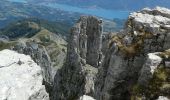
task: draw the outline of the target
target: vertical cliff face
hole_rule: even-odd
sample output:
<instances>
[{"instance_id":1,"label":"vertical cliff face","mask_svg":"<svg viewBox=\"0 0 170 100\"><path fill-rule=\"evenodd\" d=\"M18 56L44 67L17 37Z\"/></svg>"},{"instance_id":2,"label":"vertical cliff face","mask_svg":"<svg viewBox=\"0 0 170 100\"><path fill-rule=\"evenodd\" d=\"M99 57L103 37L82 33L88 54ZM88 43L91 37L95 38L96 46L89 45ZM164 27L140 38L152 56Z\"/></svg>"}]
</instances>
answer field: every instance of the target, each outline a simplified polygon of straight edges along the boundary
<instances>
[{"instance_id":1,"label":"vertical cliff face","mask_svg":"<svg viewBox=\"0 0 170 100\"><path fill-rule=\"evenodd\" d=\"M170 37L170 33L169 24L170 26L169 10L164 8L159 8L159 7L152 10L153 9L145 9L141 11L132 13L129 17L128 21L127 21L125 30L123 32L113 36L112 37L110 41L106 55L103 62L102 66L99 71L97 81L95 86L96 98L99 100L110 100L114 99L118 100L123 99L130 99L131 91L131 87L137 82L141 68L144 66L149 66L149 65L144 65L147 56L146 55L151 52L158 52L163 51L169 48L170 48L170 43L169 39ZM150 61L150 66L153 64ZM160 61L159 63L156 63L159 65Z\"/></svg>"},{"instance_id":2,"label":"vertical cliff face","mask_svg":"<svg viewBox=\"0 0 170 100\"><path fill-rule=\"evenodd\" d=\"M81 58L86 60L87 64L88 64L92 66L96 67L100 66L98 64L100 59L101 49L101 44L102 40L101 42L102 36L102 20L100 20L96 18L92 17L82 16L80 19L79 23L77 25L79 26L75 26L78 28L77 31L74 32L74 28L72 32L73 33L74 33L78 32L78 36L79 40L78 39L77 45L79 45L78 50L79 50L79 54Z\"/></svg>"},{"instance_id":3,"label":"vertical cliff face","mask_svg":"<svg viewBox=\"0 0 170 100\"><path fill-rule=\"evenodd\" d=\"M52 98L55 100L59 100L63 99L70 100L78 99L81 96L85 94L93 95L94 93L94 83L97 71L97 66L98 68L100 61L101 63L101 42L102 28L102 24L101 26L102 21L97 19L97 18L89 16L82 16L76 25L71 29L71 33L70 37L68 41L67 56L65 64L62 69L58 72L55 78L54 91L54 95Z\"/></svg>"}]
</instances>

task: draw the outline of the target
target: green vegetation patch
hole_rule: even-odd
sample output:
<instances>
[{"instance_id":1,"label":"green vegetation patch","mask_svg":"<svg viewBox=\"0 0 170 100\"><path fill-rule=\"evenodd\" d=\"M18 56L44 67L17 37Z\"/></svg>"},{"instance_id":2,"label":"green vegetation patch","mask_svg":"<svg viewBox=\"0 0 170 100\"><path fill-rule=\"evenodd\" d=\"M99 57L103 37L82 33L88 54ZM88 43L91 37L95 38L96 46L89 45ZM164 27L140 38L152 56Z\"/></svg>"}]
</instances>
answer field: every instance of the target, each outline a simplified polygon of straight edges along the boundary
<instances>
[{"instance_id":1,"label":"green vegetation patch","mask_svg":"<svg viewBox=\"0 0 170 100\"><path fill-rule=\"evenodd\" d=\"M125 36L121 36L121 37L117 35L114 35L111 39L109 43L109 48L111 47L113 43L116 43L119 49L119 51L123 53L123 54L126 58L130 58L135 56L139 54L143 49L144 45L144 40L148 39L153 38L153 34L144 30L145 29L142 29L137 32L141 33L137 35L133 35L135 34L132 32L126 34L126 36L130 37L133 37L132 43L127 45L124 43L124 38ZM128 25L128 27L131 27L131 24L133 23L129 22Z\"/></svg>"},{"instance_id":2,"label":"green vegetation patch","mask_svg":"<svg viewBox=\"0 0 170 100\"><path fill-rule=\"evenodd\" d=\"M41 28L38 24L37 24L33 22L23 21L19 21L15 23L12 23L6 27L0 30L0 34L3 35L9 36L8 37L13 39L23 37L27 37L29 38L33 36L42 29Z\"/></svg>"},{"instance_id":3,"label":"green vegetation patch","mask_svg":"<svg viewBox=\"0 0 170 100\"><path fill-rule=\"evenodd\" d=\"M9 49L17 43L17 42L14 41L10 42L6 42L0 41L0 51L4 49Z\"/></svg>"}]
</instances>

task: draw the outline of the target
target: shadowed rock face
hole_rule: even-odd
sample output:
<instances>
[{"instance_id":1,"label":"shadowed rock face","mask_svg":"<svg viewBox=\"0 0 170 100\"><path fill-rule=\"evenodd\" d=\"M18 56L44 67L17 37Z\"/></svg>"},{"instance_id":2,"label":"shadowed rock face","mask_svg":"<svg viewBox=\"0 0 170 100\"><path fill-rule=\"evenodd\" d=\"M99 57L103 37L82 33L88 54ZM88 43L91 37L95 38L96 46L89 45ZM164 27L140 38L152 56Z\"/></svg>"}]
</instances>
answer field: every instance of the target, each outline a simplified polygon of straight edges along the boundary
<instances>
[{"instance_id":1,"label":"shadowed rock face","mask_svg":"<svg viewBox=\"0 0 170 100\"><path fill-rule=\"evenodd\" d=\"M73 100L77 99L84 94L94 95L94 83L97 71L97 67L99 66L99 62L101 62L101 42L102 28L102 24L101 26L102 21L97 19L97 18L91 16L87 17L88 16L82 16L76 25L71 29L71 33L70 37L68 41L67 55L66 62L62 69L58 72L55 78L54 87L54 93L53 100Z\"/></svg>"},{"instance_id":2,"label":"shadowed rock face","mask_svg":"<svg viewBox=\"0 0 170 100\"><path fill-rule=\"evenodd\" d=\"M98 63L100 59L101 49L102 28L102 20L96 19L98 18L92 17L82 16L80 19L78 28L77 26L75 26L79 29L76 31L79 31L79 37L78 35L79 40L77 42L79 46L78 49L79 49L80 57L86 60L87 64L92 65L90 66L98 67ZM74 29L73 30L74 32Z\"/></svg>"}]
</instances>

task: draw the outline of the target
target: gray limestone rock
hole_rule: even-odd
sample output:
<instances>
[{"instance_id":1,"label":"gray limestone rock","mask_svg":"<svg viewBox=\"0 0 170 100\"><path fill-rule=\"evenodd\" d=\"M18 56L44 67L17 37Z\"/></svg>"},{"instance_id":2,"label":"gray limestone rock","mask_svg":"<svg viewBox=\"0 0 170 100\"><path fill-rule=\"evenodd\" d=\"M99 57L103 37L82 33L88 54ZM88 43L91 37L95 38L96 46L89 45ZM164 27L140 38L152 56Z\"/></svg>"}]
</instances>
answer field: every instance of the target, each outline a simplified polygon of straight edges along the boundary
<instances>
[{"instance_id":1,"label":"gray limestone rock","mask_svg":"<svg viewBox=\"0 0 170 100\"><path fill-rule=\"evenodd\" d=\"M116 35L122 38L119 40L114 40L110 39L110 41L114 41L112 43L106 52L106 54L103 62L101 67L99 69L97 80L95 84L95 98L98 100L119 100L130 99L130 93L129 88L133 86L137 81L140 75L140 80L144 80L146 82L152 75L150 70L155 68L160 64L161 60L150 60L150 62L146 62L148 53L156 52L160 52L170 48L170 44L169 37L170 30L168 28L169 23L170 25L169 10L167 9L157 7L159 8L151 9L145 9L141 11L135 12L130 15L125 27L124 31L123 36ZM140 73L142 68L143 72L143 78ZM152 12L159 12L157 13L150 13ZM143 69L147 69L148 70L143 70ZM155 62L154 64L151 62ZM148 67L151 66L153 67Z\"/></svg>"},{"instance_id":2,"label":"gray limestone rock","mask_svg":"<svg viewBox=\"0 0 170 100\"><path fill-rule=\"evenodd\" d=\"M123 100L130 99L131 92L130 90L136 83L141 82L147 82L150 78L157 67L161 62L161 59L157 59L151 56L147 56L148 53L157 52L161 52L165 50L170 48L170 32L169 27L170 23L169 10L164 8L158 8L152 9L144 9L144 10L132 13L127 21L124 31L120 33L114 34L113 37L108 35L104 35L102 40L102 21L95 17L89 16L82 16L78 22L71 30L71 34L68 41L67 54L66 61L64 65L57 73L55 77L53 91L52 100L68 100L77 99L83 95L88 95L93 97L98 100ZM168 60L165 63L166 67L168 64ZM104 42L101 41L104 40Z\"/></svg>"},{"instance_id":3,"label":"gray limestone rock","mask_svg":"<svg viewBox=\"0 0 170 100\"><path fill-rule=\"evenodd\" d=\"M82 96L77 100L96 100L94 98L86 95L84 95Z\"/></svg>"},{"instance_id":4,"label":"gray limestone rock","mask_svg":"<svg viewBox=\"0 0 170 100\"><path fill-rule=\"evenodd\" d=\"M36 64L31 58L32 57L22 54L20 54L14 51L8 50L2 50L4 51L0 51L0 58L1 58L0 62L0 66L4 66L2 67L0 67L0 89L1 87L0 94L0 100L49 100L49 96L47 92L46 91L45 86L42 84L43 78L41 71L41 67ZM22 63L21 65L17 64L17 63L19 60L20 59Z\"/></svg>"},{"instance_id":5,"label":"gray limestone rock","mask_svg":"<svg viewBox=\"0 0 170 100\"><path fill-rule=\"evenodd\" d=\"M139 84L145 86L147 85L149 81L152 77L155 71L159 66L162 61L162 58L155 54L159 54L157 53L149 53L146 61L141 70L140 75L138 81Z\"/></svg>"},{"instance_id":6,"label":"gray limestone rock","mask_svg":"<svg viewBox=\"0 0 170 100\"><path fill-rule=\"evenodd\" d=\"M34 42L28 41L26 42L22 42L21 44L21 42L17 44L13 47L13 51L14 50L18 52L23 54L30 55L33 60L40 66L42 70L43 80L43 84L45 84L46 88L49 91L47 92L51 92L52 87L53 83L52 67L50 58L48 54L47 53L46 49L42 46Z\"/></svg>"},{"instance_id":7,"label":"gray limestone rock","mask_svg":"<svg viewBox=\"0 0 170 100\"><path fill-rule=\"evenodd\" d=\"M94 87L96 76L96 75L98 71L97 67L99 67L100 58L101 50L101 46L102 26L101 23L103 22L95 17L89 16L82 16L75 26L71 29L71 34L68 41L67 53L66 62L64 66L60 69L55 77L54 84L54 93L52 97L52 100L67 100L78 99L81 95L85 95L84 94L93 96L94 92Z\"/></svg>"}]
</instances>

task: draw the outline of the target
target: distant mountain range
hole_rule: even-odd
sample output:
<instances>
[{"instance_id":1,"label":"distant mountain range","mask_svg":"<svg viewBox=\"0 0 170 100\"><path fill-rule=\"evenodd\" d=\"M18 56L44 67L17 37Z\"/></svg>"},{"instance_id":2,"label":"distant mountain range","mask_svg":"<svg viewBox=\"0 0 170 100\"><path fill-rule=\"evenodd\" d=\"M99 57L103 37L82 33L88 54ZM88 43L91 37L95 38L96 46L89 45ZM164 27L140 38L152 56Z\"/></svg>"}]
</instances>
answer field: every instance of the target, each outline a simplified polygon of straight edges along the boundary
<instances>
[{"instance_id":1,"label":"distant mountain range","mask_svg":"<svg viewBox=\"0 0 170 100\"><path fill-rule=\"evenodd\" d=\"M64 34L68 33L70 28L77 20L81 14L80 13L70 12L55 8L53 8L41 5L38 3L42 3L49 2L47 3L57 2L52 0L51 1L47 0L45 0L41 2L37 0L35 1L28 0L28 2L26 3L22 3L26 1L24 0L8 0L10 1L4 0L0 0L0 29L3 28L4 28L5 32L4 30L3 33L7 33L11 34L10 31L13 30L13 26L15 26L15 24L11 24L11 23L11 22L15 23L19 20L26 19L37 19L38 17L38 21L41 21L41 26L42 24L45 25L47 27L48 25L48 29L52 32ZM114 19L111 21L112 20L108 20L104 23L104 27L106 27L104 31L107 32L113 31L117 31L123 28L123 24L125 20L119 19ZM23 33L22 28L21 29L19 32L22 31L21 33ZM19 35L20 35L20 33L16 33ZM11 1L15 1L16 2L11 2ZM7 31L6 28L9 28ZM37 20L33 20L36 21L37 24ZM18 27L17 25L15 28ZM10 25L8 25L9 23L10 23ZM25 23L24 24L25 26ZM5 27L6 26L8 27Z\"/></svg>"},{"instance_id":2,"label":"distant mountain range","mask_svg":"<svg viewBox=\"0 0 170 100\"><path fill-rule=\"evenodd\" d=\"M27 18L35 18L44 19L49 21L53 21L53 22L66 24L71 25L78 19L79 15L78 13L68 12L62 10L50 8L48 7L37 5L22 3L18 3L12 2L5 0L0 0L0 28L4 27L5 26L10 23L10 22Z\"/></svg>"},{"instance_id":3,"label":"distant mountain range","mask_svg":"<svg viewBox=\"0 0 170 100\"><path fill-rule=\"evenodd\" d=\"M160 6L168 8L170 8L170 0L25 0L28 1L30 3L40 3L44 2L51 3L60 3L74 6L79 7L96 7L105 9L118 10L128 10L132 11L139 10L145 7L150 7L152 8L156 6Z\"/></svg>"},{"instance_id":4,"label":"distant mountain range","mask_svg":"<svg viewBox=\"0 0 170 100\"><path fill-rule=\"evenodd\" d=\"M16 21L11 22L10 24L1 29L0 30L0 36L3 35L7 36L12 39L23 37L25 37L29 38L33 36L42 30L45 29L53 33L62 35L63 36L67 36L69 32L69 28L72 27L67 24L58 22L57 23L41 19L33 18L27 18L29 19L24 19Z\"/></svg>"}]
</instances>

